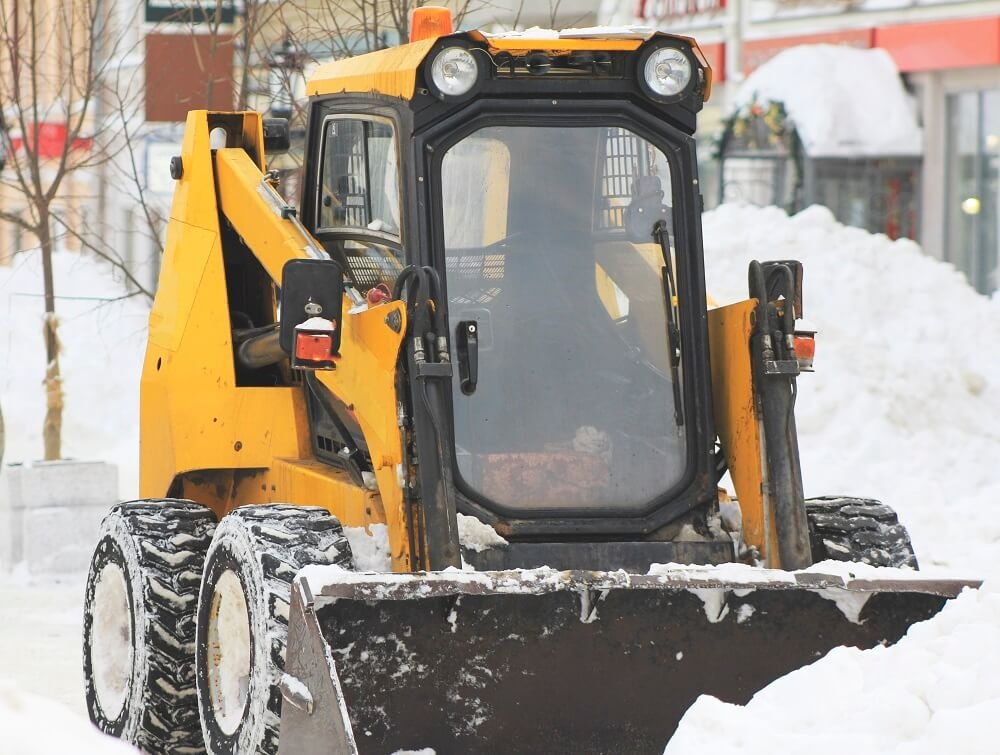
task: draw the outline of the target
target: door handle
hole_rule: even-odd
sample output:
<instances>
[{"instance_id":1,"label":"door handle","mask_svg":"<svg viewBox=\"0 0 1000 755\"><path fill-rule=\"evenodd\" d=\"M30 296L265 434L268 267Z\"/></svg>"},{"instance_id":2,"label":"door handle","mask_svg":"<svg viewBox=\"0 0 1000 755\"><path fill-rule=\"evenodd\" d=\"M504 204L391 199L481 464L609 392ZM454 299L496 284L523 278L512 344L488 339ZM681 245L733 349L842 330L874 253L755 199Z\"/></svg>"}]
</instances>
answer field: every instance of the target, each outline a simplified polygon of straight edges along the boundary
<instances>
[{"instance_id":1,"label":"door handle","mask_svg":"<svg viewBox=\"0 0 1000 755\"><path fill-rule=\"evenodd\" d=\"M456 328L456 340L459 368L460 386L463 394L470 395L475 392L478 380L478 357L479 343L478 326L476 320L466 320L459 322Z\"/></svg>"}]
</instances>

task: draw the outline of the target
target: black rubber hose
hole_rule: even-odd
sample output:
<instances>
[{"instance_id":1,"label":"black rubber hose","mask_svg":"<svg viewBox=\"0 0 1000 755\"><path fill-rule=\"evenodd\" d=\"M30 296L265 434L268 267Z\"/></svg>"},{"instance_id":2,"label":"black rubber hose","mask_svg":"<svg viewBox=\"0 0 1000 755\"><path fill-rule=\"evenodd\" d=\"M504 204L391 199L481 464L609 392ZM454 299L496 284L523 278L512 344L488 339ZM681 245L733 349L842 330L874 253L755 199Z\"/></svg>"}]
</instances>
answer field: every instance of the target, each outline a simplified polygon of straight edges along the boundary
<instances>
[{"instance_id":1,"label":"black rubber hose","mask_svg":"<svg viewBox=\"0 0 1000 755\"><path fill-rule=\"evenodd\" d=\"M795 327L795 314L794 310L795 288L795 279L791 269L788 265L781 265L780 268L785 275L786 279L786 295L784 309L784 317L785 335L787 336L794 333ZM786 358L794 358L794 354L789 354Z\"/></svg>"},{"instance_id":2,"label":"black rubber hose","mask_svg":"<svg viewBox=\"0 0 1000 755\"><path fill-rule=\"evenodd\" d=\"M770 335L767 314L767 288L762 266L759 261L754 260L749 263L748 276L748 284L750 296L757 299L757 327L759 332Z\"/></svg>"},{"instance_id":3,"label":"black rubber hose","mask_svg":"<svg viewBox=\"0 0 1000 755\"><path fill-rule=\"evenodd\" d=\"M428 277L430 288L430 297L435 304L434 309L434 327L437 334L442 335L447 333L447 325L445 321L444 309L442 305L442 288L440 275L436 269L431 266L425 266L423 269Z\"/></svg>"}]
</instances>

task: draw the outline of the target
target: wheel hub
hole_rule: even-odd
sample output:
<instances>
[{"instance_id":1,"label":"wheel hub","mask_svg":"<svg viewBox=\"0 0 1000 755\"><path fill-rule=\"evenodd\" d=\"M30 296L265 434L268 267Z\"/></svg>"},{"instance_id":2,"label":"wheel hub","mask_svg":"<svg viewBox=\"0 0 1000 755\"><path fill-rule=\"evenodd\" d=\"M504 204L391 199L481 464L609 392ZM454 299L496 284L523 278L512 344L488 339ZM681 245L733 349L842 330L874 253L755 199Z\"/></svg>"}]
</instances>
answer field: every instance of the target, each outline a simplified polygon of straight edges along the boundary
<instances>
[{"instance_id":1,"label":"wheel hub","mask_svg":"<svg viewBox=\"0 0 1000 755\"><path fill-rule=\"evenodd\" d=\"M242 720L247 701L251 663L251 641L248 609L241 581L233 571L225 570L215 584L209 616L207 639L207 677L210 701L215 719L220 729L228 736L234 733Z\"/></svg>"},{"instance_id":2,"label":"wheel hub","mask_svg":"<svg viewBox=\"0 0 1000 755\"><path fill-rule=\"evenodd\" d=\"M94 588L93 629L91 652L94 686L101 708L110 721L117 719L123 708L128 692L134 653L131 613L125 574L119 565L110 562L103 567Z\"/></svg>"}]
</instances>

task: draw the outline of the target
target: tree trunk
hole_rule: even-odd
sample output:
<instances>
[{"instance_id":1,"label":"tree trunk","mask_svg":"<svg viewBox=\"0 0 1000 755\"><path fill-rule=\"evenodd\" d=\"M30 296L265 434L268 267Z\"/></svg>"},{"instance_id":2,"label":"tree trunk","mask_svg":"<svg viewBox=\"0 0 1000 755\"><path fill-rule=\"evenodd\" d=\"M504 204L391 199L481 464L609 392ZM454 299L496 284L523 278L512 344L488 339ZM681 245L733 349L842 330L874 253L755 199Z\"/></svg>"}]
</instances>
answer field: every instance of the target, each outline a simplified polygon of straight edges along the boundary
<instances>
[{"instance_id":1,"label":"tree trunk","mask_svg":"<svg viewBox=\"0 0 1000 755\"><path fill-rule=\"evenodd\" d=\"M44 457L45 461L61 459L61 440L63 397L59 364L59 342L57 333L58 323L55 311L54 281L52 260L53 244L48 206L39 211L39 220L37 234L42 254L45 314L43 329L46 351L46 374L44 383L46 396L46 413L43 425Z\"/></svg>"}]
</instances>

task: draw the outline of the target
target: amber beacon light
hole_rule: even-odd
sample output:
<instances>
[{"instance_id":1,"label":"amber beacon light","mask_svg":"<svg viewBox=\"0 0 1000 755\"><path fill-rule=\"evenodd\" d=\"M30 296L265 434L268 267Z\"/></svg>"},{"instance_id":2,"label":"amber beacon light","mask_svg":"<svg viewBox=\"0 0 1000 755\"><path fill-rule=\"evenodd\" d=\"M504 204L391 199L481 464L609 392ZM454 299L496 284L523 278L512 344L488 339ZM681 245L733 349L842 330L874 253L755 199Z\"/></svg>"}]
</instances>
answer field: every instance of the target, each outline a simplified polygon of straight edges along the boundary
<instances>
[{"instance_id":1,"label":"amber beacon light","mask_svg":"<svg viewBox=\"0 0 1000 755\"><path fill-rule=\"evenodd\" d=\"M416 42L421 40L449 35L453 32L451 12L448 8L437 6L425 6L414 9L411 19L410 42Z\"/></svg>"}]
</instances>

